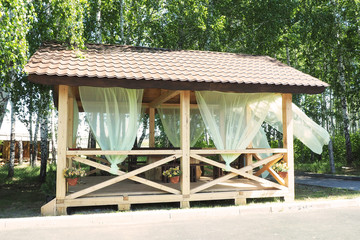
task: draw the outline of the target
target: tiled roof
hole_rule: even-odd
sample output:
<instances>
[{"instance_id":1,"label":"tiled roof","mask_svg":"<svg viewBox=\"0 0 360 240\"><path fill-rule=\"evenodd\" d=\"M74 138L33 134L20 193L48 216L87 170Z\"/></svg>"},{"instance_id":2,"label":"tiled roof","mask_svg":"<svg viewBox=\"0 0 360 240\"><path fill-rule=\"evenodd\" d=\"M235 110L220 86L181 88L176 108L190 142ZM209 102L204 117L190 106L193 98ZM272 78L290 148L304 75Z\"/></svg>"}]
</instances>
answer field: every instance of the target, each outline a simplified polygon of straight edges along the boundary
<instances>
[{"instance_id":1,"label":"tiled roof","mask_svg":"<svg viewBox=\"0 0 360 240\"><path fill-rule=\"evenodd\" d=\"M327 84L309 75L305 74L274 59L266 56L256 56L240 54L204 51L172 50L129 46L88 44L86 50L70 50L58 44L47 44L40 48L31 58L25 68L26 72L31 76L30 80L42 75L61 77L92 78L86 84L96 86L96 79L109 79L122 81L127 80L137 80L157 82L161 81L168 82L188 83L205 84L230 84L235 87L239 85L267 85L288 87L290 93L292 87L302 87L301 89L313 88L312 93L323 91ZM48 84L42 80L37 82Z\"/></svg>"}]
</instances>

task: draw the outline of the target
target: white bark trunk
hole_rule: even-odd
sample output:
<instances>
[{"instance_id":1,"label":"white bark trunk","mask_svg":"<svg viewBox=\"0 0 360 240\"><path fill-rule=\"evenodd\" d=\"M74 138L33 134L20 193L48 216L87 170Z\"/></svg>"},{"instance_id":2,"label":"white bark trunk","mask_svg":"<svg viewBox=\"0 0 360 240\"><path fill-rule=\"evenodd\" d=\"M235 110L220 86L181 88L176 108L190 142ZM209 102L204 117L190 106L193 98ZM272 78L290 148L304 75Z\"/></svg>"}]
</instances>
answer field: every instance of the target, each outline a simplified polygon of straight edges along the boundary
<instances>
[{"instance_id":1,"label":"white bark trunk","mask_svg":"<svg viewBox=\"0 0 360 240\"><path fill-rule=\"evenodd\" d=\"M329 158L331 171L334 175L336 173L334 161L333 147L332 140L331 138L328 145L329 153Z\"/></svg>"},{"instance_id":2,"label":"white bark trunk","mask_svg":"<svg viewBox=\"0 0 360 240\"><path fill-rule=\"evenodd\" d=\"M345 71L343 64L343 60L341 54L339 54L338 60L339 62L338 67L340 84L342 88L342 93L340 97L341 99L342 112L343 120L343 127L344 131L346 148L347 158L347 165L351 166L353 162L353 159L351 142L349 130L349 119L347 111L347 103L346 94L345 75L344 71Z\"/></svg>"},{"instance_id":3,"label":"white bark trunk","mask_svg":"<svg viewBox=\"0 0 360 240\"><path fill-rule=\"evenodd\" d=\"M11 123L10 144L10 158L9 163L8 178L12 178L14 175L14 171L15 153L15 116L14 107L12 102L10 102L11 106Z\"/></svg>"},{"instance_id":4,"label":"white bark trunk","mask_svg":"<svg viewBox=\"0 0 360 240\"><path fill-rule=\"evenodd\" d=\"M124 11L124 4L123 0L120 0L120 30L121 42L122 44L126 44L124 37L124 19L123 15Z\"/></svg>"},{"instance_id":5,"label":"white bark trunk","mask_svg":"<svg viewBox=\"0 0 360 240\"><path fill-rule=\"evenodd\" d=\"M33 142L34 146L33 157L33 165L31 166L35 167L36 165L37 158L38 154L38 144L37 140L39 129L40 122L38 121L36 121L35 128L34 138ZM39 120L39 117L36 119Z\"/></svg>"},{"instance_id":6,"label":"white bark trunk","mask_svg":"<svg viewBox=\"0 0 360 240\"><path fill-rule=\"evenodd\" d=\"M23 163L23 143L21 138L19 141L19 163L17 164L22 165Z\"/></svg>"},{"instance_id":7,"label":"white bark trunk","mask_svg":"<svg viewBox=\"0 0 360 240\"><path fill-rule=\"evenodd\" d=\"M2 124L2 123L6 113L6 109L8 101L10 96L8 92L4 91L0 86L0 129Z\"/></svg>"},{"instance_id":8,"label":"white bark trunk","mask_svg":"<svg viewBox=\"0 0 360 240\"><path fill-rule=\"evenodd\" d=\"M102 42L101 27L101 0L98 0L97 3L96 21L96 32L97 40L96 38L97 43L101 43Z\"/></svg>"}]
</instances>

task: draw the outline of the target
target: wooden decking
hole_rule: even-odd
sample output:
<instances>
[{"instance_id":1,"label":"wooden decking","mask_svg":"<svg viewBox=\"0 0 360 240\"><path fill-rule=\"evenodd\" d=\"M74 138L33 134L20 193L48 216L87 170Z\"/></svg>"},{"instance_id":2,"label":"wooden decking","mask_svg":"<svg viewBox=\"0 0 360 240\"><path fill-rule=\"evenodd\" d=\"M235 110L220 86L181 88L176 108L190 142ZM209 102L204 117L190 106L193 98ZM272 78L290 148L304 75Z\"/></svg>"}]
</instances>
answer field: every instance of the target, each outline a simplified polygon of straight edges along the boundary
<instances>
[{"instance_id":1,"label":"wooden decking","mask_svg":"<svg viewBox=\"0 0 360 240\"><path fill-rule=\"evenodd\" d=\"M246 198L280 197L284 197L288 195L288 190L280 190L252 180L234 177L224 182L219 183L211 187L196 193L190 194L186 196L179 194L171 194L152 187L129 180L125 180L75 199L65 199L63 207L106 205L118 205L119 210L126 210L130 209L131 204L148 203L173 202L191 201L204 201L211 200L234 199L235 205L246 204ZM69 187L67 195L84 189L113 178L112 176L97 176L95 177L85 177L81 179L78 185ZM191 189L195 188L212 180L210 177L201 177L199 181L190 184ZM180 184L165 183L157 182L172 188L181 190Z\"/></svg>"},{"instance_id":2,"label":"wooden decking","mask_svg":"<svg viewBox=\"0 0 360 240\"><path fill-rule=\"evenodd\" d=\"M124 181L114 184L110 186L88 194L83 197L87 197L118 196L145 195L153 195L166 194L166 192L151 187L143 184L140 184L130 180L124 180ZM202 191L202 193L227 192L239 192L259 190L275 190L275 188L267 186L258 182L246 179L241 179L236 177L222 183L216 184L216 185ZM80 183L75 186L69 186L69 193L76 192L86 188L113 178L114 177L108 176L97 176L95 177L87 177L81 178ZM191 189L199 186L207 182L210 182L212 179L208 177L201 177L199 181L191 183ZM180 190L180 183L176 184L158 182L158 183Z\"/></svg>"}]
</instances>

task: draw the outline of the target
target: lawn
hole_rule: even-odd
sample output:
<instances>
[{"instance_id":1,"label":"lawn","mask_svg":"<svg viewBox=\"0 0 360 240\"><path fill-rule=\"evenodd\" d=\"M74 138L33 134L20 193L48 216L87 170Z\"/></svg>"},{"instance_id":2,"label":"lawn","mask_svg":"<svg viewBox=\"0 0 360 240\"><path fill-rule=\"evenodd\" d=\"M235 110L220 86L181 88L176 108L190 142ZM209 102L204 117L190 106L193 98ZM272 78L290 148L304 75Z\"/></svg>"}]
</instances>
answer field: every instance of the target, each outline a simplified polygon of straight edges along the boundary
<instances>
[{"instance_id":1,"label":"lawn","mask_svg":"<svg viewBox=\"0 0 360 240\"><path fill-rule=\"evenodd\" d=\"M40 216L40 208L45 202L45 195L41 192L40 187L40 183L38 182L40 167L32 168L25 164L22 166L17 166L15 169L15 177L11 180L6 179L7 175L7 165L0 166L0 218L24 217L35 216Z\"/></svg>"}]
</instances>

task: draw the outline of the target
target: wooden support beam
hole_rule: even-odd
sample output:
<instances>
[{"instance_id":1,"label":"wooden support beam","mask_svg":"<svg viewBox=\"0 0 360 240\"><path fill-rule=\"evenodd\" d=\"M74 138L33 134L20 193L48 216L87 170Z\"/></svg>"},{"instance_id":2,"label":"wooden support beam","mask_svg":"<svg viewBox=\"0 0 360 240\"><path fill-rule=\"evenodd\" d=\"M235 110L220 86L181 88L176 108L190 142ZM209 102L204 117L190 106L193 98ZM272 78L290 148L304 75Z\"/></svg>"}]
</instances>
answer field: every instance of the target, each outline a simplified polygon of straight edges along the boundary
<instances>
[{"instance_id":1,"label":"wooden support beam","mask_svg":"<svg viewBox=\"0 0 360 240\"><path fill-rule=\"evenodd\" d=\"M260 176L262 173L271 168L271 166L275 164L277 162L283 158L283 155L277 154L278 157L277 157L272 161L268 163L264 166L258 171L253 175L257 176Z\"/></svg>"},{"instance_id":2,"label":"wooden support beam","mask_svg":"<svg viewBox=\"0 0 360 240\"><path fill-rule=\"evenodd\" d=\"M268 171L275 179L277 182L284 186L285 186L285 180L280 177L273 169L269 168Z\"/></svg>"},{"instance_id":3,"label":"wooden support beam","mask_svg":"<svg viewBox=\"0 0 360 240\"><path fill-rule=\"evenodd\" d=\"M250 149L230 150L224 150L212 149L208 149L190 150L191 155L192 154L197 154L201 155L206 154L245 154L249 153L253 154L258 153L286 153L287 151L287 149L283 148L268 148L270 149L262 148L252 148L254 149Z\"/></svg>"},{"instance_id":4,"label":"wooden support beam","mask_svg":"<svg viewBox=\"0 0 360 240\"><path fill-rule=\"evenodd\" d=\"M99 161L109 166L111 165L110 162L105 159L98 157L97 158L94 154L93 156L91 155L87 156L91 159Z\"/></svg>"},{"instance_id":5,"label":"wooden support beam","mask_svg":"<svg viewBox=\"0 0 360 240\"><path fill-rule=\"evenodd\" d=\"M150 108L155 108L163 103L181 93L179 92L181 91L170 91L172 90L168 91L162 94L156 99L149 104Z\"/></svg>"},{"instance_id":6,"label":"wooden support beam","mask_svg":"<svg viewBox=\"0 0 360 240\"><path fill-rule=\"evenodd\" d=\"M73 150L69 150L65 153L69 156L78 155L144 155L142 156L151 155L177 155L182 153L182 151L180 150L128 150L130 151L122 150Z\"/></svg>"},{"instance_id":7,"label":"wooden support beam","mask_svg":"<svg viewBox=\"0 0 360 240\"><path fill-rule=\"evenodd\" d=\"M154 146L155 148L155 108L150 108L149 111L149 147L153 148Z\"/></svg>"},{"instance_id":8,"label":"wooden support beam","mask_svg":"<svg viewBox=\"0 0 360 240\"><path fill-rule=\"evenodd\" d=\"M63 175L63 172L66 167L66 160L67 162L66 155L67 145L68 111L68 101L69 87L64 85L59 85L58 114L58 142L57 155L58 153L57 160L57 170L56 193L56 200L58 204L64 201L66 193L66 184L65 179ZM66 215L66 208L60 204L57 207L57 215Z\"/></svg>"},{"instance_id":9,"label":"wooden support beam","mask_svg":"<svg viewBox=\"0 0 360 240\"><path fill-rule=\"evenodd\" d=\"M129 211L131 209L131 205L129 204L118 204L118 211Z\"/></svg>"},{"instance_id":10,"label":"wooden support beam","mask_svg":"<svg viewBox=\"0 0 360 240\"><path fill-rule=\"evenodd\" d=\"M278 184L275 183L259 177L247 173L248 170L255 167L261 163L257 162L253 164L240 169L237 169L230 167L230 171L237 174L249 179L256 181L269 186L283 190L287 190L287 188ZM194 154L192 154L191 157L199 160L214 166L225 169L226 165L207 158ZM262 160L263 161L266 159Z\"/></svg>"},{"instance_id":11,"label":"wooden support beam","mask_svg":"<svg viewBox=\"0 0 360 240\"><path fill-rule=\"evenodd\" d=\"M192 195L193 194L213 186L219 183L227 180L239 174L235 173L231 173L216 179L212 181L201 185L191 190ZM281 154L278 154L274 155L259 161L249 166L247 166L241 169L243 171L247 171L250 169L252 169L267 163L270 161L270 163L275 161L275 162L282 158L284 156ZM255 176L259 176L262 172L258 175ZM261 169L262 170L264 167Z\"/></svg>"},{"instance_id":12,"label":"wooden support beam","mask_svg":"<svg viewBox=\"0 0 360 240\"><path fill-rule=\"evenodd\" d=\"M251 123L252 122L251 117L251 109L249 105L247 103L246 108L246 123L247 125ZM252 164L253 162L253 155L251 154L246 154L246 164L247 166ZM248 148L252 148L253 146L251 141L248 146ZM253 174L252 170L247 172L250 174Z\"/></svg>"},{"instance_id":13,"label":"wooden support beam","mask_svg":"<svg viewBox=\"0 0 360 240\"><path fill-rule=\"evenodd\" d=\"M290 202L294 201L295 196L294 175L294 161L293 138L293 123L292 100L292 94L282 94L282 100L283 134L283 147L287 149L287 153L284 157L284 161L287 162L289 168L288 173L288 179L287 186L289 189L289 195L285 199Z\"/></svg>"},{"instance_id":14,"label":"wooden support beam","mask_svg":"<svg viewBox=\"0 0 360 240\"><path fill-rule=\"evenodd\" d=\"M247 201L246 203L246 197L238 197L234 199L234 204L237 205L246 205Z\"/></svg>"},{"instance_id":15,"label":"wooden support beam","mask_svg":"<svg viewBox=\"0 0 360 240\"><path fill-rule=\"evenodd\" d=\"M257 153L253 153L254 158L258 161L262 160L261 156Z\"/></svg>"},{"instance_id":16,"label":"wooden support beam","mask_svg":"<svg viewBox=\"0 0 360 240\"><path fill-rule=\"evenodd\" d=\"M190 194L190 91L181 91L180 96L180 139L182 155L181 162L181 169L182 173L181 182L181 192L184 197ZM182 206L187 207L187 203L183 203Z\"/></svg>"},{"instance_id":17,"label":"wooden support beam","mask_svg":"<svg viewBox=\"0 0 360 240\"><path fill-rule=\"evenodd\" d=\"M69 93L68 104L68 108L67 127L67 147L70 148L74 148L75 146L75 142L73 141L74 123L74 97L72 93L72 89L73 88L69 87Z\"/></svg>"},{"instance_id":18,"label":"wooden support beam","mask_svg":"<svg viewBox=\"0 0 360 240\"><path fill-rule=\"evenodd\" d=\"M74 97L72 93L72 87L69 87L68 107L67 128L67 147L70 148L74 148L76 145L76 143L73 138L74 130ZM67 158L66 166L68 167L72 167L72 160L69 158Z\"/></svg>"},{"instance_id":19,"label":"wooden support beam","mask_svg":"<svg viewBox=\"0 0 360 240\"><path fill-rule=\"evenodd\" d=\"M91 176L91 175L96 173L100 171L99 169L94 169L86 173L86 176Z\"/></svg>"},{"instance_id":20,"label":"wooden support beam","mask_svg":"<svg viewBox=\"0 0 360 240\"><path fill-rule=\"evenodd\" d=\"M135 176L136 175L169 162L174 160L180 157L180 155L172 155L174 156L170 156L158 161L135 170L127 173L121 172L123 171L118 171L118 172L120 176L112 178L112 179L106 181L95 185L77 192L69 195L65 198L69 199L73 199L79 197L106 187L121 181ZM73 160L101 169L106 171L110 171L110 167L105 166L101 164L81 158L77 157L73 157ZM165 186L159 184L163 190ZM171 189L170 191L174 192L173 189L169 188ZM175 192L178 193L177 189Z\"/></svg>"}]
</instances>

